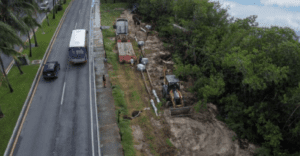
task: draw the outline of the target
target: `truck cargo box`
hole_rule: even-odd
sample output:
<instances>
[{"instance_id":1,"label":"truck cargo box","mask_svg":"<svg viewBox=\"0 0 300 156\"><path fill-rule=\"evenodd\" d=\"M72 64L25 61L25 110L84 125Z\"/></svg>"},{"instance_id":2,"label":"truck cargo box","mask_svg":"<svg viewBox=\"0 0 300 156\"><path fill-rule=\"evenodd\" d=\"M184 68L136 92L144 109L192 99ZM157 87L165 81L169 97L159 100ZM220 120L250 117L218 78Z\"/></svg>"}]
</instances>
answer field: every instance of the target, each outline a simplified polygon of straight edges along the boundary
<instances>
[{"instance_id":1,"label":"truck cargo box","mask_svg":"<svg viewBox=\"0 0 300 156\"><path fill-rule=\"evenodd\" d=\"M134 59L136 62L136 56L132 46L132 43L130 42L117 42L119 57L119 62L123 62L130 63L130 59Z\"/></svg>"}]
</instances>

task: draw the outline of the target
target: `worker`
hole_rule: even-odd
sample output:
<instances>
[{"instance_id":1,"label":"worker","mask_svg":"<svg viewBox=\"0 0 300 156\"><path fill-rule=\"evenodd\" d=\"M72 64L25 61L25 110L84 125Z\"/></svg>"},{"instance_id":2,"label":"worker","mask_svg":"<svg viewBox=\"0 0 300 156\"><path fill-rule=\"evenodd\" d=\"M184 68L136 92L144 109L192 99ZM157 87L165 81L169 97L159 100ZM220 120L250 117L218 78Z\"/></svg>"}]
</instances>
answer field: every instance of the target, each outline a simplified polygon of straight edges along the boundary
<instances>
[{"instance_id":1,"label":"worker","mask_svg":"<svg viewBox=\"0 0 300 156\"><path fill-rule=\"evenodd\" d=\"M104 74L103 77L103 87L106 88L106 79Z\"/></svg>"},{"instance_id":2,"label":"worker","mask_svg":"<svg viewBox=\"0 0 300 156\"><path fill-rule=\"evenodd\" d=\"M140 56L139 61L140 65L142 62L142 56Z\"/></svg>"},{"instance_id":3,"label":"worker","mask_svg":"<svg viewBox=\"0 0 300 156\"><path fill-rule=\"evenodd\" d=\"M131 60L131 65L132 67L134 65L134 61L131 57L130 62Z\"/></svg>"}]
</instances>

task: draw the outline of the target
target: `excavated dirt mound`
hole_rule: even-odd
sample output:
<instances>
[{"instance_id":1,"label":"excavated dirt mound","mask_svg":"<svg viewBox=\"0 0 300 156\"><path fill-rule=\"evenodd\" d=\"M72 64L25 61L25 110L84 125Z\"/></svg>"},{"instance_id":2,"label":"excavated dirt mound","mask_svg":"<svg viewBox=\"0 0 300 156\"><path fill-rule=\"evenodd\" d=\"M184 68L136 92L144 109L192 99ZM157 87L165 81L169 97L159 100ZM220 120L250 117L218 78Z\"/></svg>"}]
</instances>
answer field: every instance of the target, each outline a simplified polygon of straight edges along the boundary
<instances>
[{"instance_id":1,"label":"excavated dirt mound","mask_svg":"<svg viewBox=\"0 0 300 156\"><path fill-rule=\"evenodd\" d=\"M193 156L191 155L200 156L249 156L253 155L253 152L256 147L255 145L246 143L247 144L243 148L239 147L240 142L238 140L232 141L232 137L236 134L229 129L228 129L226 125L216 119L217 111L216 106L212 104L208 104L208 111L206 112L195 113L191 118L183 117L170 117L169 111L165 110L164 115L166 120L169 124L171 128L172 135L175 136L169 140L180 150L176 155L185 156Z\"/></svg>"}]
</instances>

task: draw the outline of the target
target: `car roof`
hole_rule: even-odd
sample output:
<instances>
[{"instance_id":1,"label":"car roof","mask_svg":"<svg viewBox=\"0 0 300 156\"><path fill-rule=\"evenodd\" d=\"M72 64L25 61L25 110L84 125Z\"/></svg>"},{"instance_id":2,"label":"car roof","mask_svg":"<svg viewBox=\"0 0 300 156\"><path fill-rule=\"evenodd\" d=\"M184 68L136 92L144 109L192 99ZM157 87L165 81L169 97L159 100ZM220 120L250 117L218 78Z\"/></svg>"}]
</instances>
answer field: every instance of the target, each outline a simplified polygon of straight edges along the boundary
<instances>
[{"instance_id":1,"label":"car roof","mask_svg":"<svg viewBox=\"0 0 300 156\"><path fill-rule=\"evenodd\" d=\"M44 72L49 71L53 71L55 67L56 63L59 63L56 61L50 61L52 62L48 62L45 64L44 71Z\"/></svg>"},{"instance_id":2,"label":"car roof","mask_svg":"<svg viewBox=\"0 0 300 156\"><path fill-rule=\"evenodd\" d=\"M52 69L54 69L55 65L55 63L47 63L47 68L51 70Z\"/></svg>"}]
</instances>

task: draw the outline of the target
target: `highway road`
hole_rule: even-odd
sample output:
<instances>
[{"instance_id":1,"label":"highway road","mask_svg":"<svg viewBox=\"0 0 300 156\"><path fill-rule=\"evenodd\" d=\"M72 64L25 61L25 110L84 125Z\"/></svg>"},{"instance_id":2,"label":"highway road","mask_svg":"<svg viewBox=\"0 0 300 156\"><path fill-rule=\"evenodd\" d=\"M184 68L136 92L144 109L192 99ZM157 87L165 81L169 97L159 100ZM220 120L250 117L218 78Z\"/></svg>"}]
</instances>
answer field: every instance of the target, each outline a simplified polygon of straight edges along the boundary
<instances>
[{"instance_id":1,"label":"highway road","mask_svg":"<svg viewBox=\"0 0 300 156\"><path fill-rule=\"evenodd\" d=\"M85 29L89 30L90 11L92 0L74 0L70 9L53 45L48 61L58 61L61 65L61 70L59 71L58 78L51 81L45 81L41 76L38 85L25 121L17 143L13 155L18 156L69 156L73 155L84 156L89 156L98 155L98 148L95 109L94 90L93 77L90 72L91 61L81 65L70 65L67 60L68 56L67 52L72 30L75 29ZM91 79L92 84L89 83Z\"/></svg>"}]
</instances>

